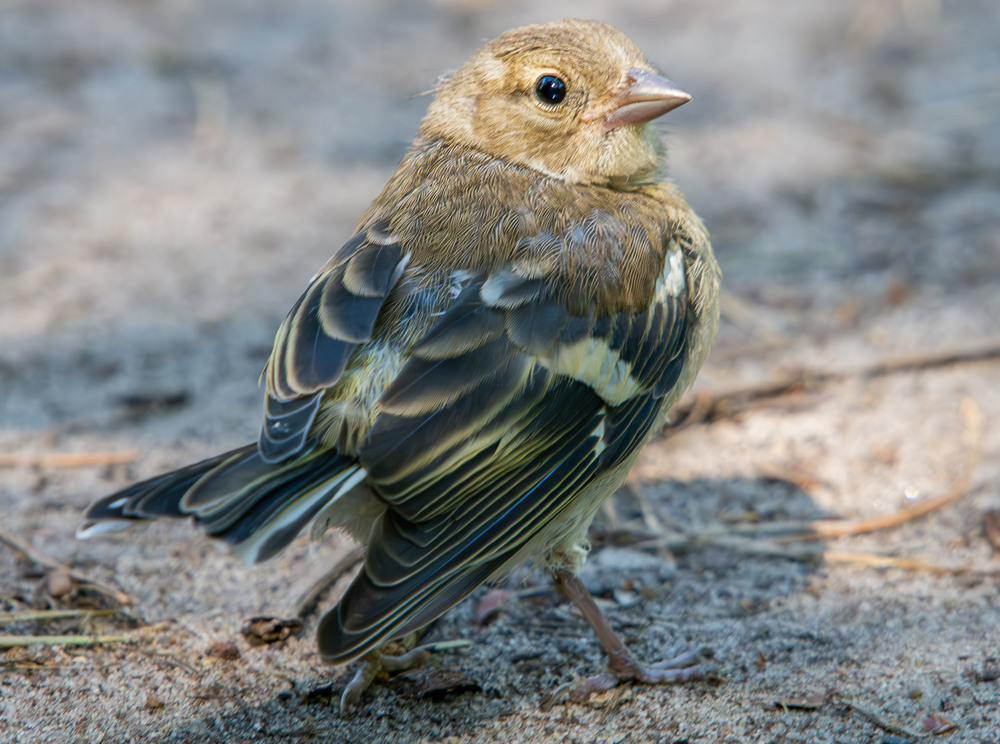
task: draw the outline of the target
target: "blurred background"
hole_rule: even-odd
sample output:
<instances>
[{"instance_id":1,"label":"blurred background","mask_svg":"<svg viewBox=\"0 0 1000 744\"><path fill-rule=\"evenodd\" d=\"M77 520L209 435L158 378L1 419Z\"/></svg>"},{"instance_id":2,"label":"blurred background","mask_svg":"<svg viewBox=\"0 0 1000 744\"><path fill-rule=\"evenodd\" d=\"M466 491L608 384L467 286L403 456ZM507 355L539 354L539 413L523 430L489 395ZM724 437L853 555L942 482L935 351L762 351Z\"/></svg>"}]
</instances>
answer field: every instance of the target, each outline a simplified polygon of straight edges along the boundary
<instances>
[{"instance_id":1,"label":"blurred background","mask_svg":"<svg viewBox=\"0 0 1000 744\"><path fill-rule=\"evenodd\" d=\"M62 564L82 566L124 586L150 618L198 616L219 632L291 592L281 578L248 573L185 526L153 527L155 548L71 540L84 505L123 484L256 437L261 398L256 383L278 323L316 269L345 240L410 143L439 74L458 67L480 44L512 26L570 16L602 19L624 30L694 101L664 118L672 174L713 235L727 290L720 341L697 385L703 396L692 425L642 459L632 480L653 498L662 523L716 523L726 515L871 518L947 492L961 481L963 500L913 531L851 545L861 550L911 555L988 576L1000 545L998 470L1000 395L1000 28L995 0L847 0L813 3L705 0L578 2L234 0L7 0L0 4L0 509L6 531ZM841 622L839 612L885 627L896 611L953 634L899 638L929 654L927 665L964 660L939 680L942 691L999 642L996 579L967 585L934 573L877 575L834 572L818 622ZM0 610L59 603L15 552L0 550ZM724 489L698 513L669 490L676 482L734 483L748 487ZM880 699L913 711L939 708L908 694L931 682L907 678ZM986 679L959 716L968 735L994 722L997 711L975 706ZM234 580L224 588L185 564L164 571L163 561L189 560L191 551ZM809 498L801 515L772 489L775 478ZM880 616L887 581L911 603ZM888 730L865 721L855 724L859 742ZM85 467L65 467L67 452L84 455ZM70 703L50 715L73 721ZM824 675L845 668L834 658ZM220 591L232 616L222 617Z\"/></svg>"},{"instance_id":2,"label":"blurred background","mask_svg":"<svg viewBox=\"0 0 1000 744\"><path fill-rule=\"evenodd\" d=\"M838 332L864 329L850 354L934 344L992 332L1000 313L997 282L1000 277L1000 48L991 0L951 4L928 0L858 0L793 7L779 1L709 2L550 3L448 2L62 2L5 2L0 15L0 348L5 394L0 405L1 436L27 434L70 417L96 417L108 408L108 395L82 394L96 386L110 394L175 385L207 398L238 394L261 364L274 327L312 273L344 239L409 144L439 73L456 67L485 40L514 25L572 14L604 19L624 29L662 70L695 95L694 102L665 118L673 175L710 228L730 292L747 304L729 315L748 333L824 345ZM217 431L254 433L242 407L222 406Z\"/></svg>"}]
</instances>

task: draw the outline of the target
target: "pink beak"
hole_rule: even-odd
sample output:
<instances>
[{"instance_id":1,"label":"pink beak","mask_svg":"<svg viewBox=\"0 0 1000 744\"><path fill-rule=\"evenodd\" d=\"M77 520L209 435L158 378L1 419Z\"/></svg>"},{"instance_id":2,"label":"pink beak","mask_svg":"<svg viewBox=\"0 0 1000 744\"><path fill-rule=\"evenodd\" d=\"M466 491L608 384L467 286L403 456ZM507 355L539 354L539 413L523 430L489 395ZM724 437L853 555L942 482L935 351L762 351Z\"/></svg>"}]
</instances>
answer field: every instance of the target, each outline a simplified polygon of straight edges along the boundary
<instances>
[{"instance_id":1,"label":"pink beak","mask_svg":"<svg viewBox=\"0 0 1000 744\"><path fill-rule=\"evenodd\" d=\"M614 107L604 118L604 129L606 133L618 127L646 123L690 101L692 97L670 80L640 68L630 68L629 73L629 84L613 97Z\"/></svg>"}]
</instances>

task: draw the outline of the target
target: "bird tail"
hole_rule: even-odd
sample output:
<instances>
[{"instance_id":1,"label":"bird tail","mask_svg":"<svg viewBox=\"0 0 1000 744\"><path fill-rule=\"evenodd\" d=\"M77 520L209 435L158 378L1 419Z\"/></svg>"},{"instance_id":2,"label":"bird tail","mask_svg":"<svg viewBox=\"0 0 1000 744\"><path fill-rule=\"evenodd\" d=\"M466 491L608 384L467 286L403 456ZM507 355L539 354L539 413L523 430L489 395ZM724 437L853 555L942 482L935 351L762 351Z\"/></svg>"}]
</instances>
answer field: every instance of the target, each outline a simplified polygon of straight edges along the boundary
<instances>
[{"instance_id":1,"label":"bird tail","mask_svg":"<svg viewBox=\"0 0 1000 744\"><path fill-rule=\"evenodd\" d=\"M335 513L336 503L362 481L366 473L353 458L328 450L319 449L280 463L268 463L261 458L255 443L143 481L101 499L89 506L76 537L83 538L122 529L138 521L162 517L192 517L210 535L229 543L245 562L250 564L265 560L277 554L295 538L304 526L320 514ZM313 535L323 532L314 528Z\"/></svg>"}]
</instances>

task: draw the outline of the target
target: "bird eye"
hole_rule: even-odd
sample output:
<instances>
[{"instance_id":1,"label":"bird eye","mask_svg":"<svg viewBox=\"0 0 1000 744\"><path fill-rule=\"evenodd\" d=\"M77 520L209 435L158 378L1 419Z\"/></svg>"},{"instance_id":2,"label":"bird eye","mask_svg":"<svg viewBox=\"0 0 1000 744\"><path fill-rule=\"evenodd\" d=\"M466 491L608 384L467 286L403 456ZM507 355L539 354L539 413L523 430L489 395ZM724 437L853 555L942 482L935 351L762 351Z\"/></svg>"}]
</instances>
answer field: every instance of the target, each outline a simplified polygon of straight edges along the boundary
<instances>
[{"instance_id":1,"label":"bird eye","mask_svg":"<svg viewBox=\"0 0 1000 744\"><path fill-rule=\"evenodd\" d=\"M543 75L537 82L535 86L535 93L538 100L544 103L556 105L562 102L566 96L566 83L561 79L552 75Z\"/></svg>"}]
</instances>

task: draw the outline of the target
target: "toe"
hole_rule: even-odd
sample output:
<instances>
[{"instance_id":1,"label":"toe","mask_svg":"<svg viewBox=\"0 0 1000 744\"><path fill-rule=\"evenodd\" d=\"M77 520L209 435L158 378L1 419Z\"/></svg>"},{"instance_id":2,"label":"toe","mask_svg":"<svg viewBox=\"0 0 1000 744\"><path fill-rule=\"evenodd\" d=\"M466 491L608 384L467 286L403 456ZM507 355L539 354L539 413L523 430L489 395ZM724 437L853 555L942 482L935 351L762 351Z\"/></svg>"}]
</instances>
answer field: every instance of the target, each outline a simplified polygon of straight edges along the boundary
<instances>
[{"instance_id":1,"label":"toe","mask_svg":"<svg viewBox=\"0 0 1000 744\"><path fill-rule=\"evenodd\" d=\"M588 699L591 695L608 690L612 689L620 684L621 680L618 676L608 671L595 675L587 678L572 688L569 693L569 699L573 702L582 702Z\"/></svg>"},{"instance_id":2,"label":"toe","mask_svg":"<svg viewBox=\"0 0 1000 744\"><path fill-rule=\"evenodd\" d=\"M371 684L379 670L380 664L366 658L361 663L354 675L343 691L340 702L340 715L346 715L358 706L364 693Z\"/></svg>"}]
</instances>

